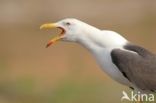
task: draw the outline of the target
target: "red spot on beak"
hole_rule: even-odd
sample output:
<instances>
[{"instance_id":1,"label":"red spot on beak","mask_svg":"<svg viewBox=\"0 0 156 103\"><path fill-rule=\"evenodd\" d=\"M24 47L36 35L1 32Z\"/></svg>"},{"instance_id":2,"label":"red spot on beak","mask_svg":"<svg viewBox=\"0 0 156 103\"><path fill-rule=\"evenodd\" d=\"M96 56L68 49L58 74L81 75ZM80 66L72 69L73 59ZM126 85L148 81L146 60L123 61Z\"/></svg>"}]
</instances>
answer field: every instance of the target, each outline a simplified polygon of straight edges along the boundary
<instances>
[{"instance_id":1,"label":"red spot on beak","mask_svg":"<svg viewBox=\"0 0 156 103\"><path fill-rule=\"evenodd\" d=\"M53 44L53 42L51 40L46 46L47 49L49 46Z\"/></svg>"}]
</instances>

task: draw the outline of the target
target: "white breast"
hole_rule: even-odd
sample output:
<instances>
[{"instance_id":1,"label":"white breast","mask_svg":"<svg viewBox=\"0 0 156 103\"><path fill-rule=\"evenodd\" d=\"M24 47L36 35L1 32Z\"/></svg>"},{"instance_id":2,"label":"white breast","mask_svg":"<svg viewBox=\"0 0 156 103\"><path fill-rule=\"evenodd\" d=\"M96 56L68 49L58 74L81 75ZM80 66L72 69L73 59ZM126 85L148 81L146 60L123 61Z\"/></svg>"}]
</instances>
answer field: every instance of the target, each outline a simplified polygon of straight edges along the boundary
<instances>
[{"instance_id":1,"label":"white breast","mask_svg":"<svg viewBox=\"0 0 156 103\"><path fill-rule=\"evenodd\" d=\"M98 63L101 67L103 71L107 74L113 79L122 84L129 86L131 86L131 83L126 79L128 78L125 78L121 72L119 70L115 64L113 64L111 56L110 52L111 54L111 49L104 49L97 52L94 52L93 54L95 57Z\"/></svg>"}]
</instances>

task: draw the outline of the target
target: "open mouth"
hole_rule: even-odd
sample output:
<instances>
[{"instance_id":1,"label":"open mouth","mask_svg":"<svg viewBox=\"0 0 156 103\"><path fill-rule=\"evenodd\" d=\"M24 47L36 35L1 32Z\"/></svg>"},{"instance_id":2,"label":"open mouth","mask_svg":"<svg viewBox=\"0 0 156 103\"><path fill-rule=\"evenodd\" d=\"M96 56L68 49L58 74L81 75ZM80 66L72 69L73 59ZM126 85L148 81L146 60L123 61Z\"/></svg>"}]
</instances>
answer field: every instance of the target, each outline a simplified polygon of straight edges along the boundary
<instances>
[{"instance_id":1,"label":"open mouth","mask_svg":"<svg viewBox=\"0 0 156 103\"><path fill-rule=\"evenodd\" d=\"M53 38L47 43L46 48L58 41L62 39L65 33L65 29L59 26L55 23L47 23L49 24L44 24L40 26L40 29L48 29L59 28L61 31L61 33L57 35L57 36Z\"/></svg>"},{"instance_id":2,"label":"open mouth","mask_svg":"<svg viewBox=\"0 0 156 103\"><path fill-rule=\"evenodd\" d=\"M65 34L65 29L61 27L56 27L58 28L62 31L61 32L59 35L61 36Z\"/></svg>"}]
</instances>

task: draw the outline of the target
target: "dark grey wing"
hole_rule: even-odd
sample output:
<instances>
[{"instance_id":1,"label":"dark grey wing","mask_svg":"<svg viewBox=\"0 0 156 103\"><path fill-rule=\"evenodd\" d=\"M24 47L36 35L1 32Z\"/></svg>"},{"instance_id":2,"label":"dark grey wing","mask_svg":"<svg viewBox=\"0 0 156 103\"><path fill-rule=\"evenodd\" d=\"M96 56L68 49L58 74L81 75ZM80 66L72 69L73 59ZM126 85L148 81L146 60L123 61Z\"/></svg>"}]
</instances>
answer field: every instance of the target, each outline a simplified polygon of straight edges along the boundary
<instances>
[{"instance_id":1,"label":"dark grey wing","mask_svg":"<svg viewBox=\"0 0 156 103\"><path fill-rule=\"evenodd\" d=\"M150 52L143 48L135 45L134 45L129 44L124 47L127 50L117 49L112 50L111 55L113 63L114 63L128 80L134 84L139 88L143 90L149 90L153 91L156 90L156 56Z\"/></svg>"}]
</instances>

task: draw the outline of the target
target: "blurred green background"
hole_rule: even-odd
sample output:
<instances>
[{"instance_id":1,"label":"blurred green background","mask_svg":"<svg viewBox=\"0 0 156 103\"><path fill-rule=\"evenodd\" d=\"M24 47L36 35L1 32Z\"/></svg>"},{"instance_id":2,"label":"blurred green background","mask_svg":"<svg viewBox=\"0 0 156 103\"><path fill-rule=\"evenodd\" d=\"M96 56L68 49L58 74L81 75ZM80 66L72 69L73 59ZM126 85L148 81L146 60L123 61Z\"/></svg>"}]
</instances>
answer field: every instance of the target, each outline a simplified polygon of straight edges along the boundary
<instances>
[{"instance_id":1,"label":"blurred green background","mask_svg":"<svg viewBox=\"0 0 156 103\"><path fill-rule=\"evenodd\" d=\"M72 43L60 42L46 50L45 46L47 42L56 31L55 30L49 31L43 31L39 30L39 26L44 23L57 21L64 18L71 17L76 18L102 29L106 29L113 30L121 34L129 40L146 48L156 53L155 37L156 38L156 0L0 0L0 71L0 103L121 103L120 99L122 95L122 90L130 91L126 86L121 85L109 78L106 74L102 72L94 59L89 52L77 44ZM125 101L122 103L130 103Z\"/></svg>"}]
</instances>

